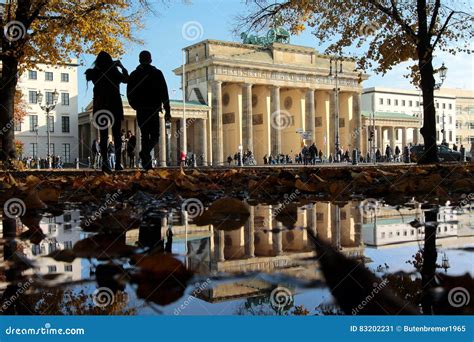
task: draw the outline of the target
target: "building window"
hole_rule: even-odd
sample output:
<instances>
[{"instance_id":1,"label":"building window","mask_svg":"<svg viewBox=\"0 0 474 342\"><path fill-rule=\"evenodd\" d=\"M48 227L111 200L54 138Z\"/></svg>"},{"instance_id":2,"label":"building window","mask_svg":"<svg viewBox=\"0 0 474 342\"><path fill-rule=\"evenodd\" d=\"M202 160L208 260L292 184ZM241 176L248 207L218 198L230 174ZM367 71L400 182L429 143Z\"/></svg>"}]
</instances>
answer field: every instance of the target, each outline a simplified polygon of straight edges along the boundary
<instances>
[{"instance_id":1,"label":"building window","mask_svg":"<svg viewBox=\"0 0 474 342\"><path fill-rule=\"evenodd\" d=\"M50 145L50 152L53 157L55 154L55 145L56 144L52 143Z\"/></svg>"},{"instance_id":2,"label":"building window","mask_svg":"<svg viewBox=\"0 0 474 342\"><path fill-rule=\"evenodd\" d=\"M436 139L439 141L440 132L438 130L436 133Z\"/></svg>"},{"instance_id":3,"label":"building window","mask_svg":"<svg viewBox=\"0 0 474 342\"><path fill-rule=\"evenodd\" d=\"M37 147L38 148L36 143L30 143L30 144L32 155L33 158L37 158L38 151Z\"/></svg>"},{"instance_id":4,"label":"building window","mask_svg":"<svg viewBox=\"0 0 474 342\"><path fill-rule=\"evenodd\" d=\"M452 131L447 132L449 133L449 141L453 142L451 141L453 141Z\"/></svg>"},{"instance_id":5,"label":"building window","mask_svg":"<svg viewBox=\"0 0 474 342\"><path fill-rule=\"evenodd\" d=\"M54 132L54 117L50 115L49 117L48 115L48 124L49 132Z\"/></svg>"},{"instance_id":6,"label":"building window","mask_svg":"<svg viewBox=\"0 0 474 342\"><path fill-rule=\"evenodd\" d=\"M67 272L72 272L73 270L73 266L71 265L64 265L64 271Z\"/></svg>"},{"instance_id":7,"label":"building window","mask_svg":"<svg viewBox=\"0 0 474 342\"><path fill-rule=\"evenodd\" d=\"M450 102L449 107L450 111L452 108L452 104Z\"/></svg>"},{"instance_id":8,"label":"building window","mask_svg":"<svg viewBox=\"0 0 474 342\"><path fill-rule=\"evenodd\" d=\"M36 115L29 115L29 131L31 132L35 132L37 128L38 124L38 116Z\"/></svg>"},{"instance_id":9,"label":"building window","mask_svg":"<svg viewBox=\"0 0 474 342\"><path fill-rule=\"evenodd\" d=\"M391 99L387 99L387 104L390 105L391 105Z\"/></svg>"},{"instance_id":10,"label":"building window","mask_svg":"<svg viewBox=\"0 0 474 342\"><path fill-rule=\"evenodd\" d=\"M439 104L440 103L436 102L436 108L439 108Z\"/></svg>"},{"instance_id":11,"label":"building window","mask_svg":"<svg viewBox=\"0 0 474 342\"><path fill-rule=\"evenodd\" d=\"M345 126L345 122L344 118L339 118L339 126L340 128L344 128Z\"/></svg>"},{"instance_id":12,"label":"building window","mask_svg":"<svg viewBox=\"0 0 474 342\"><path fill-rule=\"evenodd\" d=\"M70 161L70 145L69 143L65 143L64 145L63 143L63 162L65 163L69 163Z\"/></svg>"},{"instance_id":13,"label":"building window","mask_svg":"<svg viewBox=\"0 0 474 342\"><path fill-rule=\"evenodd\" d=\"M446 109L446 103L443 103L442 105L442 109Z\"/></svg>"},{"instance_id":14,"label":"building window","mask_svg":"<svg viewBox=\"0 0 474 342\"><path fill-rule=\"evenodd\" d=\"M402 100L402 106L406 106L406 101L404 100Z\"/></svg>"},{"instance_id":15,"label":"building window","mask_svg":"<svg viewBox=\"0 0 474 342\"><path fill-rule=\"evenodd\" d=\"M54 100L53 92L46 92L46 103L47 105L52 104L53 104L53 98Z\"/></svg>"},{"instance_id":16,"label":"building window","mask_svg":"<svg viewBox=\"0 0 474 342\"><path fill-rule=\"evenodd\" d=\"M461 144L462 142L462 137L459 135L457 135L456 138L456 144Z\"/></svg>"},{"instance_id":17,"label":"building window","mask_svg":"<svg viewBox=\"0 0 474 342\"><path fill-rule=\"evenodd\" d=\"M410 100L409 100L408 104L409 102L409 107L412 107L413 106L413 102L414 101Z\"/></svg>"},{"instance_id":18,"label":"building window","mask_svg":"<svg viewBox=\"0 0 474 342\"><path fill-rule=\"evenodd\" d=\"M440 118L438 114L436 117L436 123L439 124L440 120L439 121Z\"/></svg>"},{"instance_id":19,"label":"building window","mask_svg":"<svg viewBox=\"0 0 474 342\"><path fill-rule=\"evenodd\" d=\"M384 102L383 98L380 98L379 100L379 104L382 105L384 104Z\"/></svg>"},{"instance_id":20,"label":"building window","mask_svg":"<svg viewBox=\"0 0 474 342\"><path fill-rule=\"evenodd\" d=\"M53 81L53 72L45 72L45 81Z\"/></svg>"},{"instance_id":21,"label":"building window","mask_svg":"<svg viewBox=\"0 0 474 342\"><path fill-rule=\"evenodd\" d=\"M64 249L72 249L73 246L72 241L64 241Z\"/></svg>"},{"instance_id":22,"label":"building window","mask_svg":"<svg viewBox=\"0 0 474 342\"><path fill-rule=\"evenodd\" d=\"M32 104L37 104L37 92L35 91L29 91L28 95L29 99L29 103Z\"/></svg>"},{"instance_id":23,"label":"building window","mask_svg":"<svg viewBox=\"0 0 474 342\"><path fill-rule=\"evenodd\" d=\"M37 80L37 71L31 70L29 70L28 73L28 79L33 80Z\"/></svg>"},{"instance_id":24,"label":"building window","mask_svg":"<svg viewBox=\"0 0 474 342\"><path fill-rule=\"evenodd\" d=\"M462 122L458 120L456 120L456 127L457 129L461 129L462 127Z\"/></svg>"},{"instance_id":25,"label":"building window","mask_svg":"<svg viewBox=\"0 0 474 342\"><path fill-rule=\"evenodd\" d=\"M64 213L63 218L63 222L70 222L72 219L71 213Z\"/></svg>"},{"instance_id":26,"label":"building window","mask_svg":"<svg viewBox=\"0 0 474 342\"><path fill-rule=\"evenodd\" d=\"M454 123L451 121L453 121L452 116L450 116L448 117L449 123L450 124Z\"/></svg>"},{"instance_id":27,"label":"building window","mask_svg":"<svg viewBox=\"0 0 474 342\"><path fill-rule=\"evenodd\" d=\"M18 131L17 132L21 131L21 122L14 122L14 131Z\"/></svg>"},{"instance_id":28,"label":"building window","mask_svg":"<svg viewBox=\"0 0 474 342\"><path fill-rule=\"evenodd\" d=\"M398 99L395 99L394 101L394 105L397 106L398 106Z\"/></svg>"},{"instance_id":29,"label":"building window","mask_svg":"<svg viewBox=\"0 0 474 342\"><path fill-rule=\"evenodd\" d=\"M61 82L69 82L69 74L67 73L61 73Z\"/></svg>"},{"instance_id":30,"label":"building window","mask_svg":"<svg viewBox=\"0 0 474 342\"><path fill-rule=\"evenodd\" d=\"M35 256L40 254L41 252L41 248L39 244L32 244L31 250L32 248L32 254L35 255Z\"/></svg>"},{"instance_id":31,"label":"building window","mask_svg":"<svg viewBox=\"0 0 474 342\"><path fill-rule=\"evenodd\" d=\"M56 272L57 269L55 265L51 265L53 266L48 266L48 273L52 273Z\"/></svg>"},{"instance_id":32,"label":"building window","mask_svg":"<svg viewBox=\"0 0 474 342\"><path fill-rule=\"evenodd\" d=\"M69 106L69 93L61 93L61 104L67 106Z\"/></svg>"},{"instance_id":33,"label":"building window","mask_svg":"<svg viewBox=\"0 0 474 342\"><path fill-rule=\"evenodd\" d=\"M70 120L68 116L62 116L61 122L62 126L62 133L69 133L70 131Z\"/></svg>"},{"instance_id":34,"label":"building window","mask_svg":"<svg viewBox=\"0 0 474 342\"><path fill-rule=\"evenodd\" d=\"M418 101L416 101L416 107L419 107L420 106L420 102Z\"/></svg>"}]
</instances>

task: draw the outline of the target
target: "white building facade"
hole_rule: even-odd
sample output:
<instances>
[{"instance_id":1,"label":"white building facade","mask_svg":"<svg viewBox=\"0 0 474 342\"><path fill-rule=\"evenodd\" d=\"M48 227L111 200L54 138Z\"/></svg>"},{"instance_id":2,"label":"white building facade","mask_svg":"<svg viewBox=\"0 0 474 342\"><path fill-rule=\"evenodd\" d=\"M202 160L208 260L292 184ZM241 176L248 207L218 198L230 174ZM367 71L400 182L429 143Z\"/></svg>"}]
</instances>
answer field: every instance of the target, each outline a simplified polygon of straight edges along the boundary
<instances>
[{"instance_id":1,"label":"white building facade","mask_svg":"<svg viewBox=\"0 0 474 342\"><path fill-rule=\"evenodd\" d=\"M24 99L28 106L28 114L23 120L21 124L15 126L15 139L23 143L22 157L33 157L46 158L48 153L47 136L47 130L49 125L50 136L50 147L51 155L60 156L64 164L73 163L78 156L78 78L77 74L78 64L72 62L71 64L55 65L39 64L35 70L27 70L20 76L18 87L21 91ZM48 101L52 101L54 91L58 91L59 97L56 107L49 114L49 121L48 125L46 112L41 109L36 95L39 90L43 95L43 105Z\"/></svg>"},{"instance_id":2,"label":"white building facade","mask_svg":"<svg viewBox=\"0 0 474 342\"><path fill-rule=\"evenodd\" d=\"M422 96L420 91L378 87L372 87L363 89L361 100L361 105L362 111L371 112L396 113L404 114L419 118L420 122L419 126L421 129L423 117ZM437 142L440 143L444 140L451 145L456 143L456 96L451 92L441 90L435 90L435 102L437 130ZM413 133L409 134L407 138L408 142L423 142L423 138L419 135L418 140L414 138ZM397 134L397 142L401 139Z\"/></svg>"}]
</instances>

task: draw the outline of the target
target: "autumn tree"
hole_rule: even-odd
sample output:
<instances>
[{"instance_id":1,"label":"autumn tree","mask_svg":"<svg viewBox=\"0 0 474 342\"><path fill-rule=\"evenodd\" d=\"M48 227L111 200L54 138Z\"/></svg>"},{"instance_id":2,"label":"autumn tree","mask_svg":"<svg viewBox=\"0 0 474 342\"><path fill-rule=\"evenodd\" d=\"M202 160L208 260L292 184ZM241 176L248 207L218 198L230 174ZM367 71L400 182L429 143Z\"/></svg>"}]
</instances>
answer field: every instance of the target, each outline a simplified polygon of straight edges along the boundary
<instances>
[{"instance_id":1,"label":"autumn tree","mask_svg":"<svg viewBox=\"0 0 474 342\"><path fill-rule=\"evenodd\" d=\"M470 53L469 43L474 35L472 28L473 18L471 7L473 2L441 0L358 0L344 1L340 0L324 1L302 0L269 1L263 0L248 0L251 12L239 17L238 28L261 29L273 23L276 18L290 28L294 34L309 28L320 44L331 41L325 52L332 54L342 54L350 47L355 47L364 53L358 59L358 66L363 70L372 69L376 72L384 74L401 62L412 61L410 76L414 84L421 89L423 98L423 125L421 132L424 139L425 151L421 163L437 162L436 131L436 116L434 104L434 91L437 87L435 75L439 70L433 66L433 58L435 51L446 51L452 54L459 52Z\"/></svg>"},{"instance_id":2,"label":"autumn tree","mask_svg":"<svg viewBox=\"0 0 474 342\"><path fill-rule=\"evenodd\" d=\"M40 63L58 64L68 62L74 57L78 58L85 53L96 54L102 49L114 56L124 53L124 43L137 41L133 36L134 30L141 27L141 18L144 10L149 9L146 0L135 1L131 0L20 0L14 1L10 0L3 4L1 9L0 26L1 31L0 40L0 58L2 69L0 80L0 128L3 133L0 137L0 160L10 160L15 157L14 138L14 113L15 91L19 75L25 68L33 68Z\"/></svg>"}]
</instances>

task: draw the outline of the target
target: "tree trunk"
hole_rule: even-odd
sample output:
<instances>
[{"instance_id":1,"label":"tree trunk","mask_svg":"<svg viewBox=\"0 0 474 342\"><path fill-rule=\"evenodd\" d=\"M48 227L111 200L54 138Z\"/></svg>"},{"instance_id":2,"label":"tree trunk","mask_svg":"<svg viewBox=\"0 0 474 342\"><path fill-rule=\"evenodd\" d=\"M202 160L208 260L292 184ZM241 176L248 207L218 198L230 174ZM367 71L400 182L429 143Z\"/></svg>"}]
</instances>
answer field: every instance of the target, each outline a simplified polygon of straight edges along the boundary
<instances>
[{"instance_id":1,"label":"tree trunk","mask_svg":"<svg viewBox=\"0 0 474 342\"><path fill-rule=\"evenodd\" d=\"M423 262L421 271L422 281L422 295L421 302L422 310L424 315L429 315L433 314L432 310L433 302L433 296L432 291L436 284L435 278L436 270L437 253L436 244L437 222L438 209L432 209L425 212L425 230L423 254Z\"/></svg>"},{"instance_id":2,"label":"tree trunk","mask_svg":"<svg viewBox=\"0 0 474 342\"><path fill-rule=\"evenodd\" d=\"M11 57L4 57L2 60L2 72L0 82L0 145L1 143L0 158L1 161L9 161L15 158L16 154L14 143L14 105L15 91L18 79L17 77L18 71L18 62L17 58Z\"/></svg>"},{"instance_id":3,"label":"tree trunk","mask_svg":"<svg viewBox=\"0 0 474 342\"><path fill-rule=\"evenodd\" d=\"M436 114L434 104L434 96L435 80L433 75L432 54L432 48L428 31L426 8L426 0L417 0L417 6L418 22L419 26L417 47L418 61L421 80L421 85L423 100L423 126L420 131L424 139L424 153L418 162L422 164L433 163L438 162L436 139Z\"/></svg>"}]
</instances>

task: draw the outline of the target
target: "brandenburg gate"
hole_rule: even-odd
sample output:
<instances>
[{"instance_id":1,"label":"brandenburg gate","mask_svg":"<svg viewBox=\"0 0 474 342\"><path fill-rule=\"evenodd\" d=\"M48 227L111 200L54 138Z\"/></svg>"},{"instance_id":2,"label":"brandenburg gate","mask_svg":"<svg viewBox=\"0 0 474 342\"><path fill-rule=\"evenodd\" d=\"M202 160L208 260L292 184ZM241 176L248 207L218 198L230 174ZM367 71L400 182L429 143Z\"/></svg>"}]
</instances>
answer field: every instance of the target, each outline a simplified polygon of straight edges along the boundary
<instances>
[{"instance_id":1,"label":"brandenburg gate","mask_svg":"<svg viewBox=\"0 0 474 342\"><path fill-rule=\"evenodd\" d=\"M252 151L258 164L263 164L263 156L287 154L292 158L300 152L303 143L310 144L315 143L317 148L327 157L334 152L337 117L339 118L339 137L340 145L343 150L361 148L361 135L353 132L360 132L361 122L360 99L362 88L361 82L368 77L356 71L355 61L347 58L342 59L342 67L338 74L338 95L336 91L336 78L330 75L330 56L320 54L313 48L278 42L260 45L248 39L241 43L213 40L205 40L185 48L185 65L175 69L174 73L183 77L183 69L185 74L184 80L186 101L193 101L208 105L210 109L209 115L204 124L206 129L192 131L192 134L206 134L206 147L204 160L211 165L223 165L228 156L232 156L241 149L243 152ZM204 137L188 137L187 150L193 151L192 141L200 141ZM340 105L337 113L336 103Z\"/></svg>"}]
</instances>

